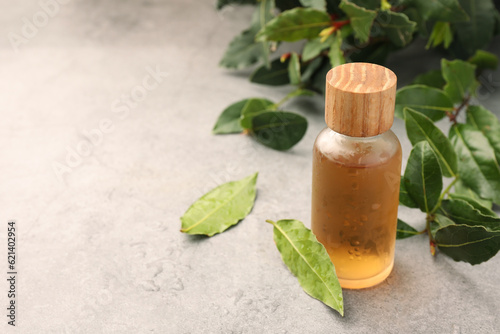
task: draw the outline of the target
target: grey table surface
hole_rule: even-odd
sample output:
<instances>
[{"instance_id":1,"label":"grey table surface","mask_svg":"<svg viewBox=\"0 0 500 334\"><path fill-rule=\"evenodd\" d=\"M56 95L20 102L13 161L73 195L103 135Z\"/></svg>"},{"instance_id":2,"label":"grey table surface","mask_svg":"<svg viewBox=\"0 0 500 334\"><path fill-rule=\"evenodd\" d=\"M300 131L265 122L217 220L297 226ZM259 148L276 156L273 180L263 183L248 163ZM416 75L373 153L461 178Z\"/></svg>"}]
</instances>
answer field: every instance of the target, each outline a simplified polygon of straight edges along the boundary
<instances>
[{"instance_id":1,"label":"grey table surface","mask_svg":"<svg viewBox=\"0 0 500 334\"><path fill-rule=\"evenodd\" d=\"M284 265L272 239L272 228L264 219L296 218L309 225L312 143L324 124L322 98L300 98L284 107L307 116L310 125L304 139L287 153L270 150L241 135L213 136L210 131L221 110L234 101L252 96L281 99L291 87L273 88L252 84L246 79L250 71L232 72L217 67L228 41L248 24L252 9L230 6L216 13L214 0L61 1L44 9L36 0L16 2L1 0L0 5L1 34L0 45L0 150L1 248L6 256L6 220L15 219L18 227L18 265L17 328L9 327L4 314L1 332L44 333L495 333L500 329L500 255L477 267L455 262L442 255L431 258L426 237L417 237L397 242L395 268L387 280L375 288L344 292L345 318L304 293L295 278ZM252 213L236 227L212 238L190 237L179 232L180 217L192 202L215 185L251 174L259 170L258 197ZM398 74L400 87L425 70L439 67L439 54L425 50L423 41L390 57L387 65ZM500 116L499 71L483 76L489 88L481 93L480 102ZM399 136L407 159L411 147L401 121L396 119L392 130ZM402 208L399 215L418 228L423 225L423 215ZM1 278L0 307L7 307L7 280ZM7 264L2 254L1 277L6 276ZM500 54L498 37L492 50ZM438 125L445 130L449 126L445 120ZM97 128L106 132L96 136Z\"/></svg>"}]
</instances>

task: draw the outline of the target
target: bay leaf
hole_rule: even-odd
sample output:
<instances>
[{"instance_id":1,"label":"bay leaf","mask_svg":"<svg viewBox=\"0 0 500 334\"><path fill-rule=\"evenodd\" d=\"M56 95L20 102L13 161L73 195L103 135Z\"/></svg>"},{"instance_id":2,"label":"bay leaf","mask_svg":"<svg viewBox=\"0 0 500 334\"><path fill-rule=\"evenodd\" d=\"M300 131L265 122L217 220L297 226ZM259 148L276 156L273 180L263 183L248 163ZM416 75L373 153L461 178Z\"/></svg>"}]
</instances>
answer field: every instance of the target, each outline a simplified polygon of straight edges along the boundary
<instances>
[{"instance_id":1,"label":"bay leaf","mask_svg":"<svg viewBox=\"0 0 500 334\"><path fill-rule=\"evenodd\" d=\"M399 199L400 204L410 208L418 208L418 206L415 202L409 195L407 191L405 185L404 178L405 177L401 176L400 186Z\"/></svg>"},{"instance_id":2,"label":"bay leaf","mask_svg":"<svg viewBox=\"0 0 500 334\"><path fill-rule=\"evenodd\" d=\"M410 108L404 108L404 118L408 137L413 146L420 141L424 141L428 142L438 159L443 175L449 177L455 177L457 172L457 157L453 147L450 141L434 123L425 115Z\"/></svg>"},{"instance_id":3,"label":"bay leaf","mask_svg":"<svg viewBox=\"0 0 500 334\"><path fill-rule=\"evenodd\" d=\"M484 207L491 209L492 207L492 201L487 199L482 198L469 187L466 186L462 181L458 180L455 184L454 186L454 190L456 194L458 194L466 196L475 200L479 203Z\"/></svg>"},{"instance_id":4,"label":"bay leaf","mask_svg":"<svg viewBox=\"0 0 500 334\"><path fill-rule=\"evenodd\" d=\"M409 20L408 16L402 13L398 13L390 11L385 11L383 12L379 12L379 18L376 19L377 22L382 28L392 43L399 47L402 47L410 43L413 38L413 33L416 27L416 23Z\"/></svg>"},{"instance_id":5,"label":"bay leaf","mask_svg":"<svg viewBox=\"0 0 500 334\"><path fill-rule=\"evenodd\" d=\"M274 86L285 85L290 83L288 72L288 59L282 63L279 58L272 61L269 68L265 65L263 65L258 68L252 73L250 77L250 81L254 83L269 85Z\"/></svg>"},{"instance_id":6,"label":"bay leaf","mask_svg":"<svg viewBox=\"0 0 500 334\"><path fill-rule=\"evenodd\" d=\"M290 149L292 147L302 139L307 129L307 120L302 116L294 113L283 111L268 111L258 114L252 118L252 133L255 137L257 141L264 145L273 149L282 151Z\"/></svg>"},{"instance_id":7,"label":"bay leaf","mask_svg":"<svg viewBox=\"0 0 500 334\"><path fill-rule=\"evenodd\" d=\"M452 220L448 218L448 217L438 213L434 214L434 218L430 223L430 229L432 237L435 238L435 235L438 229L439 229L446 226L455 224Z\"/></svg>"},{"instance_id":8,"label":"bay leaf","mask_svg":"<svg viewBox=\"0 0 500 334\"><path fill-rule=\"evenodd\" d=\"M308 7L320 10L326 11L326 0L300 0L300 2L304 7Z\"/></svg>"},{"instance_id":9,"label":"bay leaf","mask_svg":"<svg viewBox=\"0 0 500 334\"><path fill-rule=\"evenodd\" d=\"M259 113L266 111L271 108L274 103L268 99L256 98L247 99L246 103L243 107L241 113L240 122L240 126L245 129L251 129L252 125L252 118Z\"/></svg>"},{"instance_id":10,"label":"bay leaf","mask_svg":"<svg viewBox=\"0 0 500 334\"><path fill-rule=\"evenodd\" d=\"M413 148L409 156L403 179L408 194L423 212L430 213L436 205L442 190L442 175L438 160L434 152L425 140L416 144Z\"/></svg>"},{"instance_id":11,"label":"bay leaf","mask_svg":"<svg viewBox=\"0 0 500 334\"><path fill-rule=\"evenodd\" d=\"M469 124L455 124L450 129L449 137L459 160L458 169L461 180L482 198L491 199L496 203L500 204L500 167L497 162L495 156L495 152L482 132L478 130Z\"/></svg>"},{"instance_id":12,"label":"bay leaf","mask_svg":"<svg viewBox=\"0 0 500 334\"><path fill-rule=\"evenodd\" d=\"M213 134L221 134L242 133L243 129L240 124L240 119L242 110L248 101L250 99L245 99L232 104L225 109L221 114L216 122L212 131Z\"/></svg>"},{"instance_id":13,"label":"bay leaf","mask_svg":"<svg viewBox=\"0 0 500 334\"><path fill-rule=\"evenodd\" d=\"M411 84L412 85L424 85L432 87L439 89L442 89L446 83L442 75L442 74L441 70L432 70L425 73L419 75L415 78Z\"/></svg>"},{"instance_id":14,"label":"bay leaf","mask_svg":"<svg viewBox=\"0 0 500 334\"><path fill-rule=\"evenodd\" d=\"M498 58L495 54L482 50L476 50L475 54L470 57L467 61L472 64L476 65L479 70L488 69L494 70L497 68L498 64Z\"/></svg>"},{"instance_id":15,"label":"bay leaf","mask_svg":"<svg viewBox=\"0 0 500 334\"><path fill-rule=\"evenodd\" d=\"M321 30L326 27L330 26L331 20L328 14L324 11L311 8L295 8L283 12L269 22L264 28L260 30L256 37L256 41L281 41L292 42L304 39L308 39L317 37Z\"/></svg>"},{"instance_id":16,"label":"bay leaf","mask_svg":"<svg viewBox=\"0 0 500 334\"><path fill-rule=\"evenodd\" d=\"M290 58L288 66L288 71L289 79L291 84L296 85L300 83L301 81L301 75L300 62L298 54L296 52L292 52Z\"/></svg>"},{"instance_id":17,"label":"bay leaf","mask_svg":"<svg viewBox=\"0 0 500 334\"><path fill-rule=\"evenodd\" d=\"M491 209L491 202L489 202L490 206L486 206L476 198L470 197L464 194L453 193L449 193L449 198L452 199L456 199L465 201L477 210L483 214L488 216L497 217L497 214L493 211Z\"/></svg>"},{"instance_id":18,"label":"bay leaf","mask_svg":"<svg viewBox=\"0 0 500 334\"><path fill-rule=\"evenodd\" d=\"M332 40L328 54L331 66L334 67L344 64L346 62L344 56L342 49L341 50L342 38L340 32L341 31L338 31L332 35Z\"/></svg>"},{"instance_id":19,"label":"bay leaf","mask_svg":"<svg viewBox=\"0 0 500 334\"><path fill-rule=\"evenodd\" d=\"M441 252L449 256L456 261L462 261L467 262L473 265L479 264L492 258L500 249L500 232L491 232L480 226L454 225L449 225L436 230L435 237L436 244Z\"/></svg>"},{"instance_id":20,"label":"bay leaf","mask_svg":"<svg viewBox=\"0 0 500 334\"><path fill-rule=\"evenodd\" d=\"M433 121L436 121L442 118L446 115L446 111L453 111L453 103L444 91L439 89L422 85L409 85L398 90L396 96L396 100L395 115L404 120L404 114L403 109L407 107L424 114Z\"/></svg>"},{"instance_id":21,"label":"bay leaf","mask_svg":"<svg viewBox=\"0 0 500 334\"><path fill-rule=\"evenodd\" d=\"M418 231L408 224L403 221L399 219L398 218L397 224L397 228L396 239L402 239L414 236L420 234Z\"/></svg>"},{"instance_id":22,"label":"bay leaf","mask_svg":"<svg viewBox=\"0 0 500 334\"><path fill-rule=\"evenodd\" d=\"M297 220L280 220L276 222L269 220L266 220L274 226L273 230L274 240L284 262L290 270L297 278L304 291L312 297L317 299L339 312L343 316L344 312L342 291L335 270L334 266L325 248L316 238L312 232L303 225L303 223Z\"/></svg>"},{"instance_id":23,"label":"bay leaf","mask_svg":"<svg viewBox=\"0 0 500 334\"><path fill-rule=\"evenodd\" d=\"M441 66L443 77L447 83L444 87L444 90L454 103L461 103L465 97L471 94L470 90L476 86L475 71L475 65L469 63L461 60L457 60L449 61L445 59L442 59Z\"/></svg>"},{"instance_id":24,"label":"bay leaf","mask_svg":"<svg viewBox=\"0 0 500 334\"><path fill-rule=\"evenodd\" d=\"M256 195L256 184L258 173L256 173L237 181L228 182L213 189L204 195L191 205L181 218L182 227L181 232L189 234L198 234L210 236L224 231L231 226L237 224L241 219L245 218L252 209Z\"/></svg>"},{"instance_id":25,"label":"bay leaf","mask_svg":"<svg viewBox=\"0 0 500 334\"><path fill-rule=\"evenodd\" d=\"M364 8L357 5L351 2L346 0L342 0L339 7L342 11L346 13L350 20L350 23L352 27L354 32L354 36L362 43L366 43L370 36L370 31L374 20L377 15L375 11Z\"/></svg>"},{"instance_id":26,"label":"bay leaf","mask_svg":"<svg viewBox=\"0 0 500 334\"><path fill-rule=\"evenodd\" d=\"M467 120L466 122L482 132L489 142L491 146L494 150L497 163L500 163L500 122L496 116L491 112L485 108L481 106L476 106L470 105L467 109Z\"/></svg>"},{"instance_id":27,"label":"bay leaf","mask_svg":"<svg viewBox=\"0 0 500 334\"><path fill-rule=\"evenodd\" d=\"M468 20L470 18L468 16L457 0L450 0L430 1L426 0L422 1L416 0L410 0L412 6L415 6L421 14L425 20L439 21L456 22L460 22Z\"/></svg>"},{"instance_id":28,"label":"bay leaf","mask_svg":"<svg viewBox=\"0 0 500 334\"><path fill-rule=\"evenodd\" d=\"M460 224L472 226L481 226L492 232L500 232L500 218L495 215L486 214L475 208L465 200L456 198L457 199L451 199L443 200L439 209L439 212L449 218L457 224Z\"/></svg>"},{"instance_id":29,"label":"bay leaf","mask_svg":"<svg viewBox=\"0 0 500 334\"><path fill-rule=\"evenodd\" d=\"M329 44L322 42L320 38L315 38L306 42L303 49L302 56L302 60L305 62L310 60L316 57L324 50L325 50L329 48Z\"/></svg>"}]
</instances>

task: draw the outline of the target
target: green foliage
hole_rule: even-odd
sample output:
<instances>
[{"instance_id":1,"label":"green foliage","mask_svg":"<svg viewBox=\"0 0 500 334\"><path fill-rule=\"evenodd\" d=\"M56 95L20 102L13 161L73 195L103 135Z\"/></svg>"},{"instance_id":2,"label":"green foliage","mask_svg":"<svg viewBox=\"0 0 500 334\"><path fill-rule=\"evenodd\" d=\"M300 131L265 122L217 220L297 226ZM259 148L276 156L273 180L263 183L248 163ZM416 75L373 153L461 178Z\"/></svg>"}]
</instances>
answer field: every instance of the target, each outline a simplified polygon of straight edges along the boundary
<instances>
[{"instance_id":1,"label":"green foliage","mask_svg":"<svg viewBox=\"0 0 500 334\"><path fill-rule=\"evenodd\" d=\"M238 181L232 181L221 185L208 192L190 206L186 212L181 218L182 225L181 232L191 234L200 234L210 236L222 232L231 226L236 224L242 219L246 217L251 210L255 201L256 191L256 184L258 172Z\"/></svg>"},{"instance_id":2,"label":"green foliage","mask_svg":"<svg viewBox=\"0 0 500 334\"><path fill-rule=\"evenodd\" d=\"M283 261L297 278L304 291L312 297L320 300L327 305L337 311L343 316L344 312L342 291L335 272L335 269L325 248L316 238L312 232L304 226L302 222L295 220L280 220L276 222L269 220L266 220L274 226L274 241L282 257Z\"/></svg>"},{"instance_id":3,"label":"green foliage","mask_svg":"<svg viewBox=\"0 0 500 334\"><path fill-rule=\"evenodd\" d=\"M264 145L277 150L288 150L302 138L307 128L305 117L277 109L286 99L301 95L311 95L312 91L324 93L326 73L333 67L353 60L381 64L391 52L404 48L417 38L427 39L427 48L439 48L448 55L441 61L441 68L418 75L410 85L397 90L395 116L404 119L408 137L413 146L400 186L400 204L426 212L426 229L418 231L402 221L398 221L398 238L406 238L427 232L433 256L436 248L455 260L476 264L486 261L500 250L500 220L491 208L493 203L500 204L500 123L496 116L482 106L470 105L479 83L476 79L482 72L498 68L498 56L480 49L487 47L494 35L500 33L500 17L491 0L445 0L439 1L417 0L382 1L378 0L359 0L243 1L218 2L218 5L255 3L257 7L250 27L232 41L221 62L221 66L238 69L258 64L250 79L254 83L276 86L292 84L299 87L278 103L263 99L246 99L231 105L222 112L213 130L215 134L245 132ZM447 117L451 125L448 137L433 123ZM278 41L286 53L268 64L268 55L275 52ZM288 42L294 42L304 40L302 50L287 52ZM460 113L466 113L466 124L458 122ZM274 3L281 13L274 17Z\"/></svg>"}]
</instances>

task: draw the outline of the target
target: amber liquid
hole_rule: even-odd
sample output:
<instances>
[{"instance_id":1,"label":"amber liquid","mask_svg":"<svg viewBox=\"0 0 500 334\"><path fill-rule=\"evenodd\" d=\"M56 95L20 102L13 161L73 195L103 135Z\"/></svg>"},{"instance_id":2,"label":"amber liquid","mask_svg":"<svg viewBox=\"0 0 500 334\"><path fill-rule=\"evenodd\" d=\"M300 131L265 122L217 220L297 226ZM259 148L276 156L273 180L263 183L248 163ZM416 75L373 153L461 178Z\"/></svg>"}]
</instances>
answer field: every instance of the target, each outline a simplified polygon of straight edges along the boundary
<instances>
[{"instance_id":1,"label":"amber liquid","mask_svg":"<svg viewBox=\"0 0 500 334\"><path fill-rule=\"evenodd\" d=\"M401 149L400 145L391 156L377 153L377 159L366 159L362 164L363 149L333 159L324 155L315 144L313 160L312 203L312 229L317 238L325 247L335 267L341 286L345 288L362 288L375 285L383 281L391 272L393 265L399 196L399 182L401 167Z\"/></svg>"}]
</instances>

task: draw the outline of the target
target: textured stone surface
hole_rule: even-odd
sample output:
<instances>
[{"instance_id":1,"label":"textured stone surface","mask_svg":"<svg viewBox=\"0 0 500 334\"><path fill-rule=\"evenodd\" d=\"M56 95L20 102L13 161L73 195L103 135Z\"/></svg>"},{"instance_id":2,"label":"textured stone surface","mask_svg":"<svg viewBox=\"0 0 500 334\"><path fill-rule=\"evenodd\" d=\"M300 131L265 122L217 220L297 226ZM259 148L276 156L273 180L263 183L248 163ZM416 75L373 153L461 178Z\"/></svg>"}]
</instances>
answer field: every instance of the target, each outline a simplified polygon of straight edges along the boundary
<instances>
[{"instance_id":1,"label":"textured stone surface","mask_svg":"<svg viewBox=\"0 0 500 334\"><path fill-rule=\"evenodd\" d=\"M24 333L344 333L492 333L500 327L500 294L499 290L500 256L480 266L457 263L444 256L430 257L424 236L397 242L396 267L386 282L373 289L344 292L346 317L342 317L305 294L282 262L272 240L272 228L264 219L297 218L309 225L311 149L315 137L324 126L321 98L303 98L287 104L286 109L302 113L311 121L305 138L289 152L281 153L264 148L245 136L214 136L209 133L220 111L234 100L261 95L278 101L290 87L272 88L248 83L246 71L234 73L218 68L217 64L229 40L247 25L251 10L229 7L216 14L213 0L66 1L39 31L15 52L7 37L9 32L20 34L25 16L29 21L41 8L37 1L1 2L0 83L1 221L1 249L5 249L6 219L16 219L19 230L18 331ZM237 226L210 239L181 235L179 217L196 198L219 183L248 175L259 170L258 198L252 214ZM439 67L439 55L423 51L423 42L390 58L388 66L399 75L400 85L408 83L419 71ZM169 74L130 109L121 101L123 95L138 92L150 66ZM54 163L65 163L68 150L74 150L89 147L89 154L62 175L61 183L53 168ZM482 95L482 102L500 117L499 71L490 78L491 93ZM401 120L396 120L393 129L402 141L405 160L411 150ZM84 133L98 128L109 119L113 128L92 143ZM400 215L415 226L422 226L422 217L402 208ZM3 315L2 331L10 331ZM6 294L1 292L0 303L6 303Z\"/></svg>"}]
</instances>

